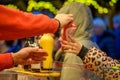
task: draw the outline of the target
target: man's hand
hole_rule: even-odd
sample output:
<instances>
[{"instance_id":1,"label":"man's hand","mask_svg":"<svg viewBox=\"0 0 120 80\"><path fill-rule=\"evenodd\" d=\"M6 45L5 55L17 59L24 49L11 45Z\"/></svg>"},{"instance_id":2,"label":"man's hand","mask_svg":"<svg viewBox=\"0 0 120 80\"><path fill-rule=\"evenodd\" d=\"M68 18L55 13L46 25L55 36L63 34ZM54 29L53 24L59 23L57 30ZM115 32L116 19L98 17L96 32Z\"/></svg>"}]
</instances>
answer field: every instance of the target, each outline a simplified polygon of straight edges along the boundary
<instances>
[{"instance_id":1,"label":"man's hand","mask_svg":"<svg viewBox=\"0 0 120 80\"><path fill-rule=\"evenodd\" d=\"M73 23L73 15L71 14L58 14L55 16L55 20L56 19L60 21L60 28L62 28L67 25L71 23L72 21Z\"/></svg>"},{"instance_id":2,"label":"man's hand","mask_svg":"<svg viewBox=\"0 0 120 80\"><path fill-rule=\"evenodd\" d=\"M45 56L47 56L47 52L45 50L37 48L28 47L24 48L17 52L13 54L12 53L14 64L20 64L24 65L31 64L36 64L40 62L41 61L45 60Z\"/></svg>"}]
</instances>

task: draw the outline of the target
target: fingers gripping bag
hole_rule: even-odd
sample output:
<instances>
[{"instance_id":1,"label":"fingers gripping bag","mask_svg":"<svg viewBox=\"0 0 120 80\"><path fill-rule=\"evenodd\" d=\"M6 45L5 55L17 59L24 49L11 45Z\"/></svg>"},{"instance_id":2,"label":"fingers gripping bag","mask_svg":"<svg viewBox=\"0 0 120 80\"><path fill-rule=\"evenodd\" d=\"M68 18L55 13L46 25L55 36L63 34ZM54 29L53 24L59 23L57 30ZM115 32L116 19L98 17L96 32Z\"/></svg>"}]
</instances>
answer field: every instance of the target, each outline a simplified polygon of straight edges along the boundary
<instances>
[{"instance_id":1,"label":"fingers gripping bag","mask_svg":"<svg viewBox=\"0 0 120 80\"><path fill-rule=\"evenodd\" d=\"M69 41L70 41L69 36L72 36L74 33L76 29L76 25L73 23L69 25L64 27L63 29L62 40ZM62 47L62 50L64 50L64 47Z\"/></svg>"}]
</instances>

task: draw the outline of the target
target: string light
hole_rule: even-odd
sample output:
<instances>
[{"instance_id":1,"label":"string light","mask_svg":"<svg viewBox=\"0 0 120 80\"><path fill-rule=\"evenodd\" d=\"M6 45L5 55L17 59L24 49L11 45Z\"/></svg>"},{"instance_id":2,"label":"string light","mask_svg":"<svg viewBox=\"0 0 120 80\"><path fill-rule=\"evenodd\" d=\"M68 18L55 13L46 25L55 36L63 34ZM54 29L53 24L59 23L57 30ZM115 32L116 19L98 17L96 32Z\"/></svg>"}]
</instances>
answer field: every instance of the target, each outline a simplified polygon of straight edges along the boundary
<instances>
[{"instance_id":1,"label":"string light","mask_svg":"<svg viewBox=\"0 0 120 80\"><path fill-rule=\"evenodd\" d=\"M18 9L17 6L16 6L12 4L9 4L4 6L7 6L9 8Z\"/></svg>"},{"instance_id":2,"label":"string light","mask_svg":"<svg viewBox=\"0 0 120 80\"><path fill-rule=\"evenodd\" d=\"M30 12L34 9L37 10L44 9L48 9L49 10L54 14L56 14L58 10L51 4L53 3L41 1L37 2L34 0L29 0L28 3L27 11ZM98 1L92 0L68 0L66 1L65 1L63 6L72 2L79 2L85 4L89 6L89 5L93 5L95 9L97 9L100 14L104 14L103 13L107 14L109 12L108 8L100 6L97 2ZM112 0L108 2L110 3L109 4L111 7L115 5L114 4L119 0ZM17 6L16 6L12 4L7 4L9 5L5 5L10 8L18 9Z\"/></svg>"},{"instance_id":3,"label":"string light","mask_svg":"<svg viewBox=\"0 0 120 80\"><path fill-rule=\"evenodd\" d=\"M58 10L51 4L53 3L41 1L37 2L33 0L29 0L28 4L27 11L30 12L34 9L37 10L44 9L48 9L49 10L54 14L56 14Z\"/></svg>"},{"instance_id":4,"label":"string light","mask_svg":"<svg viewBox=\"0 0 120 80\"><path fill-rule=\"evenodd\" d=\"M109 10L108 9L108 8L100 6L97 2L98 1L92 0L68 0L66 1L65 1L64 5L68 4L72 2L79 2L85 4L89 6L89 5L93 5L95 9L97 9L100 14L104 14L103 13L107 14ZM118 1L116 0L112 0L108 2L110 3L109 4L111 7L115 5L114 4Z\"/></svg>"}]
</instances>

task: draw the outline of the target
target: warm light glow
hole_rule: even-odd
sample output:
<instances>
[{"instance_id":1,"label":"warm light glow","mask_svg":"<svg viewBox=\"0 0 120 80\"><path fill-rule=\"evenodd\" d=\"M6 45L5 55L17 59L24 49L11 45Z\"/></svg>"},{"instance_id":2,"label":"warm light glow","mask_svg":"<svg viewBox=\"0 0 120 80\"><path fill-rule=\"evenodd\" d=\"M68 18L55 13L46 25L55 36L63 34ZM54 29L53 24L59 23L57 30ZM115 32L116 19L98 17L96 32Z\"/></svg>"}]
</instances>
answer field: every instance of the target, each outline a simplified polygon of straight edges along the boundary
<instances>
[{"instance_id":1,"label":"warm light glow","mask_svg":"<svg viewBox=\"0 0 120 80\"><path fill-rule=\"evenodd\" d=\"M95 9L99 10L98 11L98 13L103 14L103 13L107 14L108 12L108 8L105 8L104 6L104 8L100 5L96 2L98 1L92 0L68 0L66 1L65 1L64 5L68 4L74 1L75 2L79 2L85 4L89 6L89 5L93 5ZM109 0L109 5L111 6L115 6L113 5L118 1L116 0L111 0L110 2Z\"/></svg>"},{"instance_id":2,"label":"warm light glow","mask_svg":"<svg viewBox=\"0 0 120 80\"><path fill-rule=\"evenodd\" d=\"M34 9L37 10L44 9L48 9L49 10L54 14L56 14L58 10L51 4L53 3L42 1L37 2L34 0L29 0L28 3L27 11L30 12ZM109 12L108 9L109 8L106 8L98 4L97 1L93 0L68 0L66 1L65 1L63 6L72 2L79 2L85 4L89 6L89 5L93 5L95 9L97 9L99 13L103 13L107 14ZM108 2L110 6L114 6L114 4L119 0L112 0ZM6 7L18 9L17 6L16 6L12 4L5 5L8 6Z\"/></svg>"},{"instance_id":3,"label":"warm light glow","mask_svg":"<svg viewBox=\"0 0 120 80\"><path fill-rule=\"evenodd\" d=\"M37 2L33 0L30 0L28 3L27 11L30 12L34 9L37 10L44 9L48 9L49 10L54 14L58 13L57 12L57 9L51 4L53 3L41 1Z\"/></svg>"},{"instance_id":4,"label":"warm light glow","mask_svg":"<svg viewBox=\"0 0 120 80\"><path fill-rule=\"evenodd\" d=\"M16 7L18 6L16 6L12 4L7 4L9 5L5 5L9 8L19 9Z\"/></svg>"},{"instance_id":5,"label":"warm light glow","mask_svg":"<svg viewBox=\"0 0 120 80\"><path fill-rule=\"evenodd\" d=\"M108 9L106 8L103 9L104 13L108 13Z\"/></svg>"},{"instance_id":6,"label":"warm light glow","mask_svg":"<svg viewBox=\"0 0 120 80\"><path fill-rule=\"evenodd\" d=\"M111 2L116 3L118 1L116 0L111 0Z\"/></svg>"}]
</instances>

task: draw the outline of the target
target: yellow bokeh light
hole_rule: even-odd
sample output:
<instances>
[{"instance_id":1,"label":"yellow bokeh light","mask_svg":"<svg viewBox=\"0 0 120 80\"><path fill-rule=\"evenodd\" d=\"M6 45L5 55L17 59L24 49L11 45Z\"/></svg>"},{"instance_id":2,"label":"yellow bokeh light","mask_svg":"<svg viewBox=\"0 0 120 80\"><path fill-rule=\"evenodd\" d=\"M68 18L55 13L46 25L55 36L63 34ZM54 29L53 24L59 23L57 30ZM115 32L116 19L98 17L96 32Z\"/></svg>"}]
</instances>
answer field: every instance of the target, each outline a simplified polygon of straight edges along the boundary
<instances>
[{"instance_id":1,"label":"yellow bokeh light","mask_svg":"<svg viewBox=\"0 0 120 80\"><path fill-rule=\"evenodd\" d=\"M27 11L30 11L28 12L32 11L33 7L35 10L43 9L47 9L51 11L52 13L56 14L57 13L57 9L55 9L55 7L51 4L53 3L47 2L42 1L36 2L32 0L31 0L28 2L29 6L27 7Z\"/></svg>"},{"instance_id":2,"label":"yellow bokeh light","mask_svg":"<svg viewBox=\"0 0 120 80\"><path fill-rule=\"evenodd\" d=\"M104 13L108 13L108 9L107 8L103 8Z\"/></svg>"},{"instance_id":3,"label":"yellow bokeh light","mask_svg":"<svg viewBox=\"0 0 120 80\"><path fill-rule=\"evenodd\" d=\"M97 8L98 12L98 13L102 14L103 13L108 13L108 9L106 8L104 8L98 4L96 0L69 0L65 1L64 5L69 4L69 3L74 1L75 2L79 2L85 4L89 6L89 5L93 5L96 10ZM110 2L109 0L109 5L111 6L115 6L113 5L119 0L111 0Z\"/></svg>"},{"instance_id":4,"label":"yellow bokeh light","mask_svg":"<svg viewBox=\"0 0 120 80\"><path fill-rule=\"evenodd\" d=\"M116 0L111 0L111 2L116 3L118 1Z\"/></svg>"}]
</instances>

